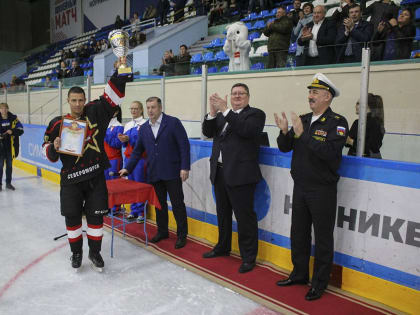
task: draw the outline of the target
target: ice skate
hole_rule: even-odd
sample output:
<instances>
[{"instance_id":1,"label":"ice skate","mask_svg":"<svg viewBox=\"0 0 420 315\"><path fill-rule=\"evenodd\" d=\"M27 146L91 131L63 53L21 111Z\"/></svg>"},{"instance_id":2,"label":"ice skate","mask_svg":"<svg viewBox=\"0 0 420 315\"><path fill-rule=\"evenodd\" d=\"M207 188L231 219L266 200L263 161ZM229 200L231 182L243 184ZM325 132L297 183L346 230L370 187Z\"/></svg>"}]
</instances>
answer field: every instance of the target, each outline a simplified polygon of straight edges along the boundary
<instances>
[{"instance_id":1,"label":"ice skate","mask_svg":"<svg viewBox=\"0 0 420 315\"><path fill-rule=\"evenodd\" d=\"M99 252L95 252L91 251L90 250L88 258L91 260L91 265L93 269L99 272L103 272L104 264L104 262Z\"/></svg>"},{"instance_id":2,"label":"ice skate","mask_svg":"<svg viewBox=\"0 0 420 315\"><path fill-rule=\"evenodd\" d=\"M82 251L80 252L74 252L72 256L70 258L72 267L74 268L75 272L78 272L81 268L80 269L82 262L83 253Z\"/></svg>"}]
</instances>

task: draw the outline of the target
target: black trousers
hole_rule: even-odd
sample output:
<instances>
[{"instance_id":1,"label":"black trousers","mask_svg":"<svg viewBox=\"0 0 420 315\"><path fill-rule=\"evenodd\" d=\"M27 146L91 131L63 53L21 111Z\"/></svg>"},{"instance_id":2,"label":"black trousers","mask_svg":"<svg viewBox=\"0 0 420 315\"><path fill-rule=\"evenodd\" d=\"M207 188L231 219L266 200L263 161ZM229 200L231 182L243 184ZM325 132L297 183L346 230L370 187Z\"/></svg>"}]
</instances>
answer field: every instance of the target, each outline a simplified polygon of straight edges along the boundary
<instances>
[{"instance_id":1,"label":"black trousers","mask_svg":"<svg viewBox=\"0 0 420 315\"><path fill-rule=\"evenodd\" d=\"M177 224L177 238L185 238L188 233L188 227L186 209L184 201L184 196L182 186L182 182L181 178L176 178L178 179L168 180L164 181L164 180L152 183L158 198L161 205L161 209L156 209L156 217L158 229L158 233L165 235L169 234L168 233L168 213L167 194L169 194L172 206L172 210Z\"/></svg>"},{"instance_id":2,"label":"black trousers","mask_svg":"<svg viewBox=\"0 0 420 315\"><path fill-rule=\"evenodd\" d=\"M214 188L215 192L218 223L218 229L219 235L218 242L213 250L218 253L227 253L231 251L232 229L232 212L234 212L237 221L238 231L238 240L241 257L244 262L255 262L258 251L258 226L256 213L253 208L254 202L254 196L256 188L256 184L252 184L237 186L228 186L225 182L223 167L218 166L216 175Z\"/></svg>"},{"instance_id":3,"label":"black trousers","mask_svg":"<svg viewBox=\"0 0 420 315\"><path fill-rule=\"evenodd\" d=\"M280 68L285 67L286 63L287 56L288 52L286 51L272 51L274 52L269 52L267 69L268 68Z\"/></svg>"},{"instance_id":4,"label":"black trousers","mask_svg":"<svg viewBox=\"0 0 420 315\"><path fill-rule=\"evenodd\" d=\"M290 278L296 280L309 280L309 261L311 253L311 229L312 223L314 228L315 242L315 258L314 271L312 281L312 287L319 289L326 289L330 276L334 252L334 244L333 233L335 224L337 201L337 189L336 185L322 187L318 186L313 189L305 188L295 183L293 191L292 212L291 239L291 248L293 268Z\"/></svg>"},{"instance_id":5,"label":"black trousers","mask_svg":"<svg viewBox=\"0 0 420 315\"><path fill-rule=\"evenodd\" d=\"M6 180L6 184L11 184L12 176L12 155L10 150L3 150L1 151L0 152L0 187L2 184L3 172L4 164L5 166Z\"/></svg>"}]
</instances>

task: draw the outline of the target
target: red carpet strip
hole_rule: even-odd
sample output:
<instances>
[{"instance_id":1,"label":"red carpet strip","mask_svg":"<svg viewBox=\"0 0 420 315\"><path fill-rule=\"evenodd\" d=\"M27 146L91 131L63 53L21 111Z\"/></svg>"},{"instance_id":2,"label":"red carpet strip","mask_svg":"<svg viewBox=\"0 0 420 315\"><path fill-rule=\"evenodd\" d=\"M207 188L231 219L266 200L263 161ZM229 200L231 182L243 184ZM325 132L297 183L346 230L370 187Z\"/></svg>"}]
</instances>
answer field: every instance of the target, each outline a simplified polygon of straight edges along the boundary
<instances>
[{"instance_id":1,"label":"red carpet strip","mask_svg":"<svg viewBox=\"0 0 420 315\"><path fill-rule=\"evenodd\" d=\"M275 284L278 280L287 278L287 274L274 268L268 264L258 263L252 272L241 274L237 271L241 263L240 257L234 255L209 259L203 259L202 254L212 248L207 244L195 239L188 238L187 245L181 249L175 249L176 234L170 231L170 238L161 241L157 244L149 243L149 248L170 260L238 292L249 298L278 312L292 314L320 314L324 315L333 314L361 314L365 315L376 314L397 314L380 304L340 292L340 290L326 290L321 299L309 302L303 299L310 287L305 285L298 285L287 287L279 287ZM144 244L145 238L143 231L143 225L129 223L126 227L126 236ZM155 234L157 230L155 225L147 222L147 228L149 239ZM111 229L110 219L105 217L105 225ZM118 248L114 248L115 256L118 260ZM122 227L118 229L122 233Z\"/></svg>"}]
</instances>

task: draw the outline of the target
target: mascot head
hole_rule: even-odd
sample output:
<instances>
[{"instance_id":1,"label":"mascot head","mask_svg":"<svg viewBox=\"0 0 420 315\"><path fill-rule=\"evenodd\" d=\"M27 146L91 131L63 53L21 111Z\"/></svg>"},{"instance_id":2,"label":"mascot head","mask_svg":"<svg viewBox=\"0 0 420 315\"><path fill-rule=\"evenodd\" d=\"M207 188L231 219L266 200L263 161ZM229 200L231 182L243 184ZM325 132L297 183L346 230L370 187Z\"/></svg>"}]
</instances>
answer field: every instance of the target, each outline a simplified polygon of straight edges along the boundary
<instances>
[{"instance_id":1,"label":"mascot head","mask_svg":"<svg viewBox=\"0 0 420 315\"><path fill-rule=\"evenodd\" d=\"M227 31L227 35L226 36L227 40L231 40L237 44L237 45L242 42L248 40L248 29L243 22L236 22L232 24L231 24L226 27Z\"/></svg>"}]
</instances>

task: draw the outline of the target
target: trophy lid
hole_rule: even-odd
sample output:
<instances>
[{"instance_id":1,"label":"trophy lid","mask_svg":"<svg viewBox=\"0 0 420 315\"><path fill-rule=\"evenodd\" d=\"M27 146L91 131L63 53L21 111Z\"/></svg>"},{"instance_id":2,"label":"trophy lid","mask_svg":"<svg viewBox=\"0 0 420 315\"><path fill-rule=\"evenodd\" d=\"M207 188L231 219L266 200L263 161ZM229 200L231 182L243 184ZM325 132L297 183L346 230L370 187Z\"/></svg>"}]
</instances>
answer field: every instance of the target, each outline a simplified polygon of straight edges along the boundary
<instances>
[{"instance_id":1,"label":"trophy lid","mask_svg":"<svg viewBox=\"0 0 420 315\"><path fill-rule=\"evenodd\" d=\"M117 57L120 57L127 56L129 48L129 33L124 30L120 29L116 29L116 30L111 31L108 36L108 39L110 43L114 53Z\"/></svg>"}]
</instances>

